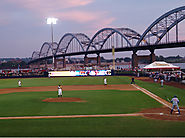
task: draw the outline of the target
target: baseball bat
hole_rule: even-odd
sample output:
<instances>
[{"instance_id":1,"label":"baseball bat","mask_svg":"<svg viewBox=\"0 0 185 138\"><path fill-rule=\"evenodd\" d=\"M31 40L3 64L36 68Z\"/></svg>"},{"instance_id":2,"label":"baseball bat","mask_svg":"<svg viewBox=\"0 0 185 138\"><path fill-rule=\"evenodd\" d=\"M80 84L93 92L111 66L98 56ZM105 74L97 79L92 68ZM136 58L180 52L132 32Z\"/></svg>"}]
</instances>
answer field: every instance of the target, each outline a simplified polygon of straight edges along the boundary
<instances>
[{"instance_id":1,"label":"baseball bat","mask_svg":"<svg viewBox=\"0 0 185 138\"><path fill-rule=\"evenodd\" d=\"M166 95L165 98L166 98L169 103L170 101L170 100Z\"/></svg>"}]
</instances>

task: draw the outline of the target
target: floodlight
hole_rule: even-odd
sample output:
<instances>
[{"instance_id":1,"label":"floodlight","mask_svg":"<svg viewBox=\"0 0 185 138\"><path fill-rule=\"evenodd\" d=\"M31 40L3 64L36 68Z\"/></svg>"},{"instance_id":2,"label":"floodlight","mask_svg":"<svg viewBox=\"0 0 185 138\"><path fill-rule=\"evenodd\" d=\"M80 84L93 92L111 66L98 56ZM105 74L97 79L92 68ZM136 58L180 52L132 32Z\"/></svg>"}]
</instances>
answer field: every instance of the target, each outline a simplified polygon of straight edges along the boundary
<instances>
[{"instance_id":1,"label":"floodlight","mask_svg":"<svg viewBox=\"0 0 185 138\"><path fill-rule=\"evenodd\" d=\"M56 18L47 18L47 24L50 24L51 26L51 34L52 44L51 42L52 48L54 47L53 44L53 24L57 24L56 23L58 19ZM55 70L55 58L53 54L53 67Z\"/></svg>"},{"instance_id":2,"label":"floodlight","mask_svg":"<svg viewBox=\"0 0 185 138\"><path fill-rule=\"evenodd\" d=\"M58 19L56 18L47 18L47 24L56 24L56 23Z\"/></svg>"}]
</instances>

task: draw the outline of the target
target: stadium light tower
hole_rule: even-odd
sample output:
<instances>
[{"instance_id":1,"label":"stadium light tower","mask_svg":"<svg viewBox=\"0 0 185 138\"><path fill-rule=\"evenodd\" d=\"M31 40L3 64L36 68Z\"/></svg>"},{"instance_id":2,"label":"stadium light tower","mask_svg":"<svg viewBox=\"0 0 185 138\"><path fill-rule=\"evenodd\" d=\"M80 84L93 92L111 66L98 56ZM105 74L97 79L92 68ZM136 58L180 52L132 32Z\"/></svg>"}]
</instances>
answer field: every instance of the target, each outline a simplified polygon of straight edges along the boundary
<instances>
[{"instance_id":1,"label":"stadium light tower","mask_svg":"<svg viewBox=\"0 0 185 138\"><path fill-rule=\"evenodd\" d=\"M51 26L51 37L52 43L51 41L52 48L54 48L53 37L54 37L53 32L53 25L56 24L58 19L56 18L47 18L47 24L50 24ZM55 70L55 59L53 54L53 67Z\"/></svg>"},{"instance_id":2,"label":"stadium light tower","mask_svg":"<svg viewBox=\"0 0 185 138\"><path fill-rule=\"evenodd\" d=\"M112 50L113 62L113 70L115 70L115 49L113 44L112 46Z\"/></svg>"}]
</instances>

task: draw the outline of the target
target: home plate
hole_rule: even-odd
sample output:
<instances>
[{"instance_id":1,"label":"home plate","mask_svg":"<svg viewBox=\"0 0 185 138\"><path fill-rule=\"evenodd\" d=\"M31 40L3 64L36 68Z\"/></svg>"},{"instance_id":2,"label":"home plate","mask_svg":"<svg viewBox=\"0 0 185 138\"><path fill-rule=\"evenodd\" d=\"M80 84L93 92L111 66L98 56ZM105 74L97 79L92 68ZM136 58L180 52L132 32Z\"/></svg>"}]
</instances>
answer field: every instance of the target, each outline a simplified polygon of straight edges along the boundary
<instances>
[{"instance_id":1,"label":"home plate","mask_svg":"<svg viewBox=\"0 0 185 138\"><path fill-rule=\"evenodd\" d=\"M175 112L176 114L180 112Z\"/></svg>"},{"instance_id":2,"label":"home plate","mask_svg":"<svg viewBox=\"0 0 185 138\"><path fill-rule=\"evenodd\" d=\"M163 115L165 113L160 113L160 115Z\"/></svg>"}]
</instances>

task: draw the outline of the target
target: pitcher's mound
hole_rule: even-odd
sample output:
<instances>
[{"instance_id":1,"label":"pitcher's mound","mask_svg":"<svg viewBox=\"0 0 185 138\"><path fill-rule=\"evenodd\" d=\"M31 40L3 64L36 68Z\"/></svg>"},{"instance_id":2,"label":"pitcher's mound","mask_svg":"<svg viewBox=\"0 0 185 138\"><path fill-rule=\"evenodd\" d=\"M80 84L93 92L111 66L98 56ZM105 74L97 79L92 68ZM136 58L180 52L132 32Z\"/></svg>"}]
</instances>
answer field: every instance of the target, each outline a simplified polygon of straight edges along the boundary
<instances>
[{"instance_id":1,"label":"pitcher's mound","mask_svg":"<svg viewBox=\"0 0 185 138\"><path fill-rule=\"evenodd\" d=\"M41 101L48 102L86 102L86 101L79 99L81 98L69 97L61 97L57 98L48 98Z\"/></svg>"}]
</instances>

